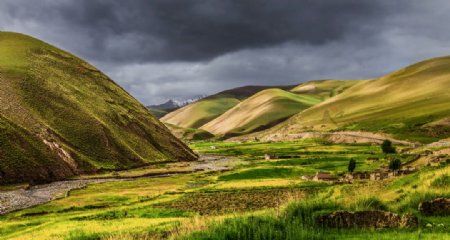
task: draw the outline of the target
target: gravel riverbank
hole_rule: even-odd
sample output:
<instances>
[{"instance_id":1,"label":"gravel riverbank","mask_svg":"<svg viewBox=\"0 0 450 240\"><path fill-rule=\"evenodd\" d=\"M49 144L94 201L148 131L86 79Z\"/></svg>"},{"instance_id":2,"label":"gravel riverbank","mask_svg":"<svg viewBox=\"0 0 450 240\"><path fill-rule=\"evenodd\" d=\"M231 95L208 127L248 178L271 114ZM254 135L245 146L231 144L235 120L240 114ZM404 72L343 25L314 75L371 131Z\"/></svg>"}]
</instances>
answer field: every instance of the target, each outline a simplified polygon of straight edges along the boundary
<instances>
[{"instance_id":1,"label":"gravel riverbank","mask_svg":"<svg viewBox=\"0 0 450 240\"><path fill-rule=\"evenodd\" d=\"M80 189L85 187L90 184L94 184L113 181L129 181L140 178L159 177L165 177L177 174L185 174L200 171L223 171L228 169L229 158L220 156L202 156L200 160L191 164L192 171L178 172L170 172L158 174L145 174L141 176L125 177L119 177L97 178L60 181L47 184L33 186L29 188L7 191L0 191L0 215L10 212L31 207L49 202L57 199L66 197L71 190Z\"/></svg>"}]
</instances>

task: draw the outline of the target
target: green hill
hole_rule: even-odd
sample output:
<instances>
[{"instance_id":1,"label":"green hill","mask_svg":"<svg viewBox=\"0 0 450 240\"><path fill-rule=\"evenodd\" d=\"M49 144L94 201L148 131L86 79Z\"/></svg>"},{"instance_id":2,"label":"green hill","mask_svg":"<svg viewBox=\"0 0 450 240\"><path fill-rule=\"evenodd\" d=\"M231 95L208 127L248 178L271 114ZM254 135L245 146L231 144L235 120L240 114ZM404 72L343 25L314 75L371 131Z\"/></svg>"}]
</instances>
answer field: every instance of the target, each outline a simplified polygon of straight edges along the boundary
<instances>
[{"instance_id":1,"label":"green hill","mask_svg":"<svg viewBox=\"0 0 450 240\"><path fill-rule=\"evenodd\" d=\"M209 139L214 138L214 135L206 131L201 129L189 128L183 128L175 125L167 124L166 122L166 126L169 128L173 135L174 135L178 138L186 141L199 140L205 140Z\"/></svg>"},{"instance_id":2,"label":"green hill","mask_svg":"<svg viewBox=\"0 0 450 240\"><path fill-rule=\"evenodd\" d=\"M0 183L27 182L35 182L55 180L81 173L94 172L103 169L121 169L135 167L154 162L170 160L192 160L197 157L191 150L171 134L166 127L153 117L148 110L110 79L90 64L70 54L31 37L16 33L0 32L0 129Z\"/></svg>"},{"instance_id":3,"label":"green hill","mask_svg":"<svg viewBox=\"0 0 450 240\"><path fill-rule=\"evenodd\" d=\"M379 131L390 133L399 138L428 142L448 137L450 133L450 57L442 57L423 61L374 80L361 82L346 90L342 93L294 116L282 124L271 129L263 134L291 133L314 130L354 130Z\"/></svg>"},{"instance_id":4,"label":"green hill","mask_svg":"<svg viewBox=\"0 0 450 240\"><path fill-rule=\"evenodd\" d=\"M356 84L362 81L360 80L336 80L330 79L332 80L315 80L306 82L299 85L290 90L291 92L301 94L310 94L316 96L320 96L324 100L337 95Z\"/></svg>"},{"instance_id":5,"label":"green hill","mask_svg":"<svg viewBox=\"0 0 450 240\"><path fill-rule=\"evenodd\" d=\"M167 114L168 112L167 110L161 109L151 108L147 107L147 108L156 118L160 118Z\"/></svg>"},{"instance_id":6,"label":"green hill","mask_svg":"<svg viewBox=\"0 0 450 240\"><path fill-rule=\"evenodd\" d=\"M197 128L220 115L240 102L238 99L229 97L216 97L218 98L205 99L189 104L186 106L167 114L161 118L161 121L184 128Z\"/></svg>"},{"instance_id":7,"label":"green hill","mask_svg":"<svg viewBox=\"0 0 450 240\"><path fill-rule=\"evenodd\" d=\"M236 105L241 101L255 94L260 91L270 88L274 86L244 86L242 87L234 88L217 93L187 105L168 114L161 118L161 121L184 128L198 128L224 113ZM275 88L290 89L294 86L281 86Z\"/></svg>"},{"instance_id":8,"label":"green hill","mask_svg":"<svg viewBox=\"0 0 450 240\"><path fill-rule=\"evenodd\" d=\"M309 95L298 95L279 89L274 88L261 91L240 103L220 116L202 126L201 129L205 130L217 135L235 135L248 133L270 127L279 122L311 106L320 102L320 98Z\"/></svg>"},{"instance_id":9,"label":"green hill","mask_svg":"<svg viewBox=\"0 0 450 240\"><path fill-rule=\"evenodd\" d=\"M220 92L210 96L209 96L204 99L208 99L221 98L226 97L235 98L239 100L244 100L249 97L261 91L272 88L276 88L288 91L289 90L295 87L295 85L277 86L267 86L251 85L247 85L249 86L244 86L226 90Z\"/></svg>"}]
</instances>

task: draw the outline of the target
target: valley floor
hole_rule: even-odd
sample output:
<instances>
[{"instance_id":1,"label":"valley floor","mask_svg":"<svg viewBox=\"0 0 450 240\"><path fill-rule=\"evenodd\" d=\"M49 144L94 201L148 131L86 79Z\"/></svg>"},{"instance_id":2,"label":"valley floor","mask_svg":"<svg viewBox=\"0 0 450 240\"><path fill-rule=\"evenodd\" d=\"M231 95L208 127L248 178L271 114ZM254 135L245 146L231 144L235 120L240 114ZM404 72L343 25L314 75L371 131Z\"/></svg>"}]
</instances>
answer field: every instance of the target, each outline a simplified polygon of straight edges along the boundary
<instances>
[{"instance_id":1,"label":"valley floor","mask_svg":"<svg viewBox=\"0 0 450 240\"><path fill-rule=\"evenodd\" d=\"M419 165L420 171L383 180L356 180L351 183L333 183L302 180L302 176L315 174L319 171L326 171L335 177L346 173L349 160L355 159L357 172L374 172L386 166L390 158L399 158L404 163L409 162L426 149L419 149L414 152L386 156L382 154L378 145L354 144L331 144L326 141L310 140L265 143L259 142L238 143L220 142L199 142L191 144L192 148L205 156L200 161L187 163L165 163L144 168L92 176L81 176L69 183L81 183L72 190L67 188L41 195L46 203L0 215L0 239L225 239L439 239L447 239L450 233L450 217L425 216L417 210L419 203L441 197L450 197L450 166L445 160L434 166ZM317 217L337 210L359 211L366 210L377 210L388 211L403 215L409 213L419 217L419 228L405 229L335 229L318 226L316 222ZM8 193L26 191L26 190L1 188L0 199ZM37 192L46 188L41 186L27 191Z\"/></svg>"}]
</instances>

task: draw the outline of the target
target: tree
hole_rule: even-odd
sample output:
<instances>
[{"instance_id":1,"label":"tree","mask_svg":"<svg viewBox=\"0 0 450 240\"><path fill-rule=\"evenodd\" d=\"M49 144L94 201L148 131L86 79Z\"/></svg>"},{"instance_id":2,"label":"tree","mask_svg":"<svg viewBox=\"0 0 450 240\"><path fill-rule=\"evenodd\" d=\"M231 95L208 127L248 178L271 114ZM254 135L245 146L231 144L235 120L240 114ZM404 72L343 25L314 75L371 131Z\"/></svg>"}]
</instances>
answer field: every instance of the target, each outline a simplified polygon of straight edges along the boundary
<instances>
[{"instance_id":1,"label":"tree","mask_svg":"<svg viewBox=\"0 0 450 240\"><path fill-rule=\"evenodd\" d=\"M391 141L389 140L384 140L381 146L381 148L383 152L383 153L387 154L392 153L396 153L396 150L394 146L393 146Z\"/></svg>"},{"instance_id":2,"label":"tree","mask_svg":"<svg viewBox=\"0 0 450 240\"><path fill-rule=\"evenodd\" d=\"M348 171L351 173L353 173L354 169L355 171L356 165L356 161L354 159L350 159L348 166Z\"/></svg>"},{"instance_id":3,"label":"tree","mask_svg":"<svg viewBox=\"0 0 450 240\"><path fill-rule=\"evenodd\" d=\"M395 172L396 171L400 170L401 166L401 161L398 159L392 159L389 164L389 169Z\"/></svg>"}]
</instances>

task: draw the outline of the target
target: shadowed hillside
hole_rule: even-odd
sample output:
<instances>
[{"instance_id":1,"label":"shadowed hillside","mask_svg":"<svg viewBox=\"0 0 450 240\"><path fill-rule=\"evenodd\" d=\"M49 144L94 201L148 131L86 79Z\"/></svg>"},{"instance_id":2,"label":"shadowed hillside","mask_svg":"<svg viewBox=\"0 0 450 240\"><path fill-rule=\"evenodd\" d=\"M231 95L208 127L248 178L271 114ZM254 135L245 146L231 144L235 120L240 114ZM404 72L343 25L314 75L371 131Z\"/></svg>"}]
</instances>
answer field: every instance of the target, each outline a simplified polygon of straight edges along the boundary
<instances>
[{"instance_id":1,"label":"shadowed hillside","mask_svg":"<svg viewBox=\"0 0 450 240\"><path fill-rule=\"evenodd\" d=\"M0 32L0 129L0 183L51 181L84 172L94 172L100 169L120 169L140 166L153 162L172 160L192 160L196 158L195 154L186 146L172 135L167 128L152 116L149 111L110 79L93 66L74 56L33 38L21 34Z\"/></svg>"}]
</instances>

